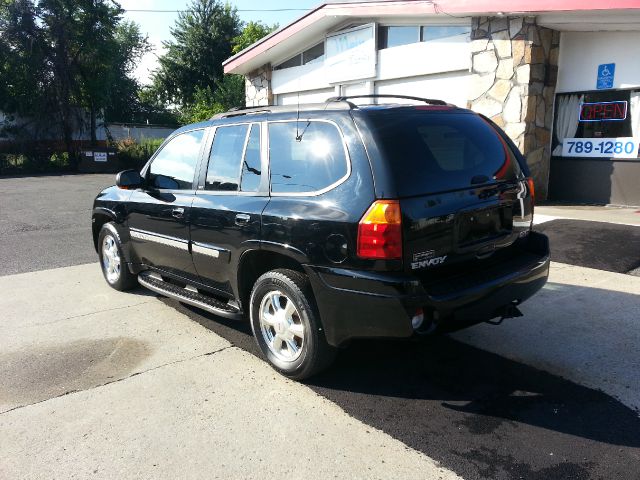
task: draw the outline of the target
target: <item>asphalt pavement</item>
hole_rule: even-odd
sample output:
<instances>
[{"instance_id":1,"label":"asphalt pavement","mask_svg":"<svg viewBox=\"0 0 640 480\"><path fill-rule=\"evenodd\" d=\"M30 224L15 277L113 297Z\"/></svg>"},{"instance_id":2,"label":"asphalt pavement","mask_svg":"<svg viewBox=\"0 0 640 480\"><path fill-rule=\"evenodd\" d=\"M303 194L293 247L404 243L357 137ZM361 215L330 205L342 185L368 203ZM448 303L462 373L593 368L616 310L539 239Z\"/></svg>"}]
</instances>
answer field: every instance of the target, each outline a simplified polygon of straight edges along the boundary
<instances>
[{"instance_id":1,"label":"asphalt pavement","mask_svg":"<svg viewBox=\"0 0 640 480\"><path fill-rule=\"evenodd\" d=\"M620 273L627 273L640 267L640 227L636 226L570 219L555 219L536 226L536 229L549 237L552 261Z\"/></svg>"},{"instance_id":2,"label":"asphalt pavement","mask_svg":"<svg viewBox=\"0 0 640 480\"><path fill-rule=\"evenodd\" d=\"M103 189L115 183L115 174L94 174L92 175L49 175L0 178L0 264L0 275L5 275L87 263L95 261L96 257L91 234L91 214L94 197Z\"/></svg>"},{"instance_id":3,"label":"asphalt pavement","mask_svg":"<svg viewBox=\"0 0 640 480\"><path fill-rule=\"evenodd\" d=\"M318 478L608 479L636 479L640 470L640 326L640 279L623 273L640 262L636 236L640 228L573 220L556 219L537 226L551 237L554 261L549 286L521 307L525 315L498 326L480 325L452 335L417 341L357 341L341 353L335 366L305 385L280 378L261 360L247 324L225 320L142 290L124 294L109 289L101 279L90 235L90 204L97 191L113 182L113 175L81 175L0 180L0 349L0 478L115 478L261 478L290 475Z\"/></svg>"}]
</instances>

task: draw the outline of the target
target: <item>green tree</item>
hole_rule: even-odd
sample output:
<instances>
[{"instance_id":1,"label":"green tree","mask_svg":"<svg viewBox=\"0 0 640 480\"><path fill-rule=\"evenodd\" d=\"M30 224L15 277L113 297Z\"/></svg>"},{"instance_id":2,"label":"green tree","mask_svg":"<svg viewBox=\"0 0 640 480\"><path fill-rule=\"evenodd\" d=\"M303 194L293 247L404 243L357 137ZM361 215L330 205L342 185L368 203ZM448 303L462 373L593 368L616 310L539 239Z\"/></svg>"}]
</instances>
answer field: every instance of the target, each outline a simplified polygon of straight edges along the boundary
<instances>
[{"instance_id":1,"label":"green tree","mask_svg":"<svg viewBox=\"0 0 640 480\"><path fill-rule=\"evenodd\" d=\"M111 81L108 89L109 95L106 103L105 116L109 121L122 122L142 122L149 117L148 106L144 105L140 97L141 86L133 75L135 69L142 56L149 52L151 48L146 37L141 34L139 26L133 22L120 22L116 28L114 39L115 43L115 50L112 60Z\"/></svg>"},{"instance_id":2,"label":"green tree","mask_svg":"<svg viewBox=\"0 0 640 480\"><path fill-rule=\"evenodd\" d=\"M0 83L3 90L0 99L0 111L29 119L51 132L51 125L57 125L68 151L72 151L73 131L85 122L86 112L89 112L91 137L95 141L96 119L104 111L125 115L137 99L138 86L131 74L137 60L150 47L136 25L121 21L123 10L112 0L2 0L0 14Z\"/></svg>"},{"instance_id":3,"label":"green tree","mask_svg":"<svg viewBox=\"0 0 640 480\"><path fill-rule=\"evenodd\" d=\"M35 7L29 0L3 0L0 4L0 110L11 119L16 115L27 118L39 116L48 117L55 108L55 100L48 94L53 84L46 67L48 49L37 22Z\"/></svg>"},{"instance_id":4,"label":"green tree","mask_svg":"<svg viewBox=\"0 0 640 480\"><path fill-rule=\"evenodd\" d=\"M109 96L109 86L112 80L113 59L117 53L117 45L115 41L115 32L123 10L110 0L39 0L35 6L37 18L45 43L48 47L47 57L53 80L53 92L59 105L58 112L64 140L68 150L72 150L72 135L76 124L83 123L84 111L90 112L91 126L91 137L95 142L96 116L98 111L107 105Z\"/></svg>"},{"instance_id":5,"label":"green tree","mask_svg":"<svg viewBox=\"0 0 640 480\"><path fill-rule=\"evenodd\" d=\"M197 89L192 102L184 108L180 116L181 123L186 124L199 122L205 120L218 113L224 112L234 108L242 108L245 102L244 77L239 75L224 75L222 80L216 82L215 91L208 87L204 89Z\"/></svg>"},{"instance_id":6,"label":"green tree","mask_svg":"<svg viewBox=\"0 0 640 480\"><path fill-rule=\"evenodd\" d=\"M255 22L250 20L244 27L241 34L234 38L233 41L232 53L236 54L253 44L277 29L279 24L275 24L271 26L265 25L259 21Z\"/></svg>"},{"instance_id":7,"label":"green tree","mask_svg":"<svg viewBox=\"0 0 640 480\"><path fill-rule=\"evenodd\" d=\"M213 93L217 89L216 82L221 80L223 75L222 62L231 55L232 41L240 32L241 23L235 8L216 0L193 0L186 11L180 13L175 25L171 30L174 40L163 42L166 52L159 60L159 68L154 72L152 92L160 102L182 108L193 103L197 92L209 91Z\"/></svg>"},{"instance_id":8,"label":"green tree","mask_svg":"<svg viewBox=\"0 0 640 480\"><path fill-rule=\"evenodd\" d=\"M179 118L181 123L186 124L205 120L216 114L235 108L243 108L245 104L245 81L242 75L226 74L214 81L213 86L209 85L205 87L196 86L192 100L181 106ZM232 53L236 53L259 40L277 28L278 25L266 26L259 22L250 22L244 26L241 33L232 39L231 44Z\"/></svg>"}]
</instances>

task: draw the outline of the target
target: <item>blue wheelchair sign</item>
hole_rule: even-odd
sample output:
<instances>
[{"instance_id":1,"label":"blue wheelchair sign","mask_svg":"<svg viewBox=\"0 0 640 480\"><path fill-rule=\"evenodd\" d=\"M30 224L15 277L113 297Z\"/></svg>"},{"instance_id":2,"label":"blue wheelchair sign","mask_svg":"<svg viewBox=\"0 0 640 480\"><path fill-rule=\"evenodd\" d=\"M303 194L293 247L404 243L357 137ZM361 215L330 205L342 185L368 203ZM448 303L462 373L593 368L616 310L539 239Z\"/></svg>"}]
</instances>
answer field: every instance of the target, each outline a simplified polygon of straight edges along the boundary
<instances>
[{"instance_id":1,"label":"blue wheelchair sign","mask_svg":"<svg viewBox=\"0 0 640 480\"><path fill-rule=\"evenodd\" d=\"M610 63L608 64L602 64L598 66L597 82L596 89L609 89L613 88L614 83L615 67L615 63Z\"/></svg>"}]
</instances>

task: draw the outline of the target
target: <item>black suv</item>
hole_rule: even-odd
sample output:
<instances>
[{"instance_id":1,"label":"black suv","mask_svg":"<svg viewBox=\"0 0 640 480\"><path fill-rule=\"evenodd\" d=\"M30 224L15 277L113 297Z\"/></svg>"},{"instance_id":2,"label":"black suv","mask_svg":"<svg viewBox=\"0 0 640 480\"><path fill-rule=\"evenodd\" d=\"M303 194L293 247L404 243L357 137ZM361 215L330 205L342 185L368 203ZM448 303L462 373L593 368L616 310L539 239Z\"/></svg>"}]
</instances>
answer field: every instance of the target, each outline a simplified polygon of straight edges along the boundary
<instances>
[{"instance_id":1,"label":"black suv","mask_svg":"<svg viewBox=\"0 0 640 480\"><path fill-rule=\"evenodd\" d=\"M549 254L547 237L532 231L533 187L524 158L503 131L485 117L437 100L420 99L421 105L381 104L356 106L349 97L339 97L322 104L233 111L175 131L140 172L131 170L118 173L116 184L97 195L93 211L93 236L105 278L112 287L122 291L139 283L154 291L230 319L249 318L256 341L271 364L284 375L300 380L331 364L337 349L356 337L404 337L458 329L476 323L520 315L516 306L540 289L548 278Z\"/></svg>"}]
</instances>

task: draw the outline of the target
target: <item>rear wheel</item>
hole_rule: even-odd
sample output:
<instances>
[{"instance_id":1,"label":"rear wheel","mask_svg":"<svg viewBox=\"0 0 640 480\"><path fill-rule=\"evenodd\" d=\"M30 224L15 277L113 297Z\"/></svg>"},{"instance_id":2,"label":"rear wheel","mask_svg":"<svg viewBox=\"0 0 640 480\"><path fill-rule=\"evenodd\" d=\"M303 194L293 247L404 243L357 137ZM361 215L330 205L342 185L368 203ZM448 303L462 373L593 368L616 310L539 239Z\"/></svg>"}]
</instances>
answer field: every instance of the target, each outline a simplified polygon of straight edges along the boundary
<instances>
[{"instance_id":1,"label":"rear wheel","mask_svg":"<svg viewBox=\"0 0 640 480\"><path fill-rule=\"evenodd\" d=\"M321 325L308 279L304 274L293 270L281 269L265 273L255 283L250 300L251 327L256 341L262 352L276 370L287 377L298 380L308 378L329 366L335 358L336 349L327 344Z\"/></svg>"},{"instance_id":2,"label":"rear wheel","mask_svg":"<svg viewBox=\"0 0 640 480\"><path fill-rule=\"evenodd\" d=\"M107 223L101 228L98 240L98 252L102 271L106 281L112 287L117 290L123 291L131 289L137 285L137 279L129 270L122 254L122 247L119 235L115 227L112 223Z\"/></svg>"}]
</instances>

